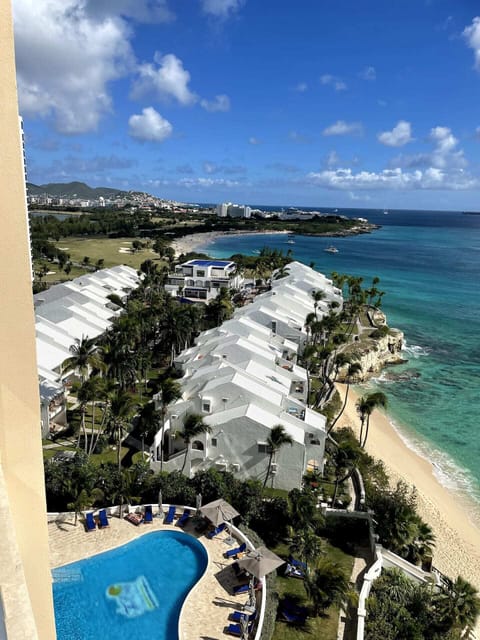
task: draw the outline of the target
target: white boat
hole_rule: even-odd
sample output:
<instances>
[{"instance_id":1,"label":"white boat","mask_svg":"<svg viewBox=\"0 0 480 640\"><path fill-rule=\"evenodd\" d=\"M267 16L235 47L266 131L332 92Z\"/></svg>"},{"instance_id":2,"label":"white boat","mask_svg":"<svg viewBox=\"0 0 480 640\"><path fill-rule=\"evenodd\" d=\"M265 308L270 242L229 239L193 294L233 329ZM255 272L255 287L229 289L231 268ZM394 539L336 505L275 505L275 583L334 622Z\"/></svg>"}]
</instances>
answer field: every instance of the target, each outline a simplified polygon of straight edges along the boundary
<instances>
[{"instance_id":1,"label":"white boat","mask_svg":"<svg viewBox=\"0 0 480 640\"><path fill-rule=\"evenodd\" d=\"M388 210L384 210L383 213L384 215L388 215L389 213L389 211Z\"/></svg>"},{"instance_id":2,"label":"white boat","mask_svg":"<svg viewBox=\"0 0 480 640\"><path fill-rule=\"evenodd\" d=\"M334 246L332 245L328 247L323 251L327 252L332 253L338 253L338 249Z\"/></svg>"}]
</instances>

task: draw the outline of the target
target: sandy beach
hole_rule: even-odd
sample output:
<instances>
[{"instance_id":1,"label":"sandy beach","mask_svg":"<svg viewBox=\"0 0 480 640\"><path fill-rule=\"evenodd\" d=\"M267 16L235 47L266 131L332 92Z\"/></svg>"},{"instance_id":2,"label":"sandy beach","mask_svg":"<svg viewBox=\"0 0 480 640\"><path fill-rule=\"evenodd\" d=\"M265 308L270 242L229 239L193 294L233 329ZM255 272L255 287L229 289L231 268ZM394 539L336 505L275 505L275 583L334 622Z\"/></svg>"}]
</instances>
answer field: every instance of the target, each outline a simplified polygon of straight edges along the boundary
<instances>
[{"instance_id":1,"label":"sandy beach","mask_svg":"<svg viewBox=\"0 0 480 640\"><path fill-rule=\"evenodd\" d=\"M263 231L253 232L234 231L228 232L223 232L214 231L210 232L193 234L176 239L172 241L171 245L175 252L176 257L189 252L195 251L198 247L207 245L215 241L216 238L228 235L237 235L246 236L250 235L279 234L286 234L288 231L271 231L267 232Z\"/></svg>"},{"instance_id":2,"label":"sandy beach","mask_svg":"<svg viewBox=\"0 0 480 640\"><path fill-rule=\"evenodd\" d=\"M416 488L418 495L418 511L421 516L431 527L436 537L436 547L434 555L434 566L450 577L455 578L460 575L469 581L480 591L480 530L473 522L470 516L474 508L440 484L434 475L432 464L408 448L391 424L387 416L379 411L375 411L370 418L370 429L366 448L369 454L384 461L393 484L402 479ZM339 421L338 426L351 426L358 433L360 422L354 406L358 397L350 388L346 410ZM337 385L340 393L344 397L345 385Z\"/></svg>"}]
</instances>

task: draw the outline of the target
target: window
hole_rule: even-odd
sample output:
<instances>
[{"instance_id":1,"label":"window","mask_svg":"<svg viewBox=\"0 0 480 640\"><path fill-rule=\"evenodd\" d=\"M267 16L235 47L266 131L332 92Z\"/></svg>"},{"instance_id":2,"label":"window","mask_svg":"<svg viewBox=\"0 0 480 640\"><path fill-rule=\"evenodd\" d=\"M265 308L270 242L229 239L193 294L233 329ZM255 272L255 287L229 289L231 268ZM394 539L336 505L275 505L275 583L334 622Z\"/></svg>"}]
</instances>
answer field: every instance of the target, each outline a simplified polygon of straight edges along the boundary
<instances>
[{"instance_id":1,"label":"window","mask_svg":"<svg viewBox=\"0 0 480 640\"><path fill-rule=\"evenodd\" d=\"M218 442L217 439L218 438L211 438L211 446L213 447L217 447Z\"/></svg>"},{"instance_id":2,"label":"window","mask_svg":"<svg viewBox=\"0 0 480 640\"><path fill-rule=\"evenodd\" d=\"M199 277L205 277L205 271L203 270L197 270L196 272L196 276Z\"/></svg>"},{"instance_id":3,"label":"window","mask_svg":"<svg viewBox=\"0 0 480 640\"><path fill-rule=\"evenodd\" d=\"M258 453L265 454L269 453L268 448L268 444L263 442L258 442L257 445L258 449Z\"/></svg>"},{"instance_id":4,"label":"window","mask_svg":"<svg viewBox=\"0 0 480 640\"><path fill-rule=\"evenodd\" d=\"M210 413L211 409L211 404L210 400L203 400L202 403L202 411L208 413Z\"/></svg>"}]
</instances>

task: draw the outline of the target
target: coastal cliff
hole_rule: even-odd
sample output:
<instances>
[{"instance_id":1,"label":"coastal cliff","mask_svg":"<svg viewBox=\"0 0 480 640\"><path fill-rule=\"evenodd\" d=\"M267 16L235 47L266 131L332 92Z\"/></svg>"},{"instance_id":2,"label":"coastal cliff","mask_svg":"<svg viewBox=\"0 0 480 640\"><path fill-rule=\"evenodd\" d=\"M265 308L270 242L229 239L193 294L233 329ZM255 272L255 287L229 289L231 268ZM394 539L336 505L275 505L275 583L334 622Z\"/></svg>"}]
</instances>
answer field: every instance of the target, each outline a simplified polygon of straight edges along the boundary
<instances>
[{"instance_id":1,"label":"coastal cliff","mask_svg":"<svg viewBox=\"0 0 480 640\"><path fill-rule=\"evenodd\" d=\"M364 382L383 369L386 365L399 364L406 361L402 356L402 350L404 342L404 335L401 330L387 327L385 314L376 309L368 318L368 325L359 324L358 331L351 346L345 351L354 355L363 370L355 378L355 382ZM338 382L346 382L347 366L339 371Z\"/></svg>"}]
</instances>

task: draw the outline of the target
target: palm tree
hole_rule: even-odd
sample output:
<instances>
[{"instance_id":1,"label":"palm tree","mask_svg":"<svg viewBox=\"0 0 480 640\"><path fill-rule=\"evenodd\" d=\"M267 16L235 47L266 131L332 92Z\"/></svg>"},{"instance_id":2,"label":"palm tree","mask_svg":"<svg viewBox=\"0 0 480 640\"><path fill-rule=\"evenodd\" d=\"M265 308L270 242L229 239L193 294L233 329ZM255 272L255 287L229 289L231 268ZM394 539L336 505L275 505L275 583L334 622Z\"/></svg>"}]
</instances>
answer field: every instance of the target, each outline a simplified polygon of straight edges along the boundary
<instances>
[{"instance_id":1,"label":"palm tree","mask_svg":"<svg viewBox=\"0 0 480 640\"><path fill-rule=\"evenodd\" d=\"M132 396L128 393L121 390L116 390L110 400L109 413L109 420L108 429L111 436L116 442L117 446L117 460L119 471L121 467L121 443L123 439L125 431L134 412L135 404Z\"/></svg>"},{"instance_id":2,"label":"palm tree","mask_svg":"<svg viewBox=\"0 0 480 640\"><path fill-rule=\"evenodd\" d=\"M363 442L359 442L364 449L368 438L370 415L377 407L387 408L387 396L382 392L375 392L360 399L357 403L357 409L360 413L359 405L361 407L362 429L365 420L366 420L365 431Z\"/></svg>"},{"instance_id":3,"label":"palm tree","mask_svg":"<svg viewBox=\"0 0 480 640\"><path fill-rule=\"evenodd\" d=\"M139 413L138 424L138 431L141 436L142 446L142 455L144 452L144 445L145 437L151 439L156 434L160 420L161 412L157 410L153 402L149 402L143 405Z\"/></svg>"},{"instance_id":4,"label":"palm tree","mask_svg":"<svg viewBox=\"0 0 480 640\"><path fill-rule=\"evenodd\" d=\"M304 586L308 596L312 600L314 616L317 616L328 608L331 604L342 602L347 596L350 590L348 579L345 575L343 569L337 564L324 558L319 564L316 570L311 574L306 575L304 581Z\"/></svg>"},{"instance_id":5,"label":"palm tree","mask_svg":"<svg viewBox=\"0 0 480 640\"><path fill-rule=\"evenodd\" d=\"M480 600L477 594L477 590L468 582L460 576L454 581L448 578L444 577L444 585L442 591L435 599L435 606L439 622L442 628L446 630L454 628L461 632L466 626L473 627L480 613Z\"/></svg>"},{"instance_id":6,"label":"palm tree","mask_svg":"<svg viewBox=\"0 0 480 640\"><path fill-rule=\"evenodd\" d=\"M160 470L163 471L164 449L164 434L166 414L169 405L181 397L182 393L180 384L172 378L167 378L162 382L160 387L161 397L161 431L160 454Z\"/></svg>"},{"instance_id":7,"label":"palm tree","mask_svg":"<svg viewBox=\"0 0 480 640\"><path fill-rule=\"evenodd\" d=\"M288 444L293 445L293 439L285 430L284 425L278 424L272 427L269 437L267 439L267 446L269 454L269 462L263 486L264 489L270 475L271 467L274 457L284 444Z\"/></svg>"},{"instance_id":8,"label":"palm tree","mask_svg":"<svg viewBox=\"0 0 480 640\"><path fill-rule=\"evenodd\" d=\"M320 290L316 290L311 293L314 303L314 310L315 318L317 318L317 309L320 301L324 300L326 295L324 291Z\"/></svg>"},{"instance_id":9,"label":"palm tree","mask_svg":"<svg viewBox=\"0 0 480 640\"><path fill-rule=\"evenodd\" d=\"M71 357L67 358L62 364L62 370L65 371L72 369L76 372L78 372L82 383L85 381L88 375L90 367L94 366L98 363L98 359L94 356L96 348L93 340L83 335L81 340L77 339L75 340L75 344L70 347Z\"/></svg>"},{"instance_id":10,"label":"palm tree","mask_svg":"<svg viewBox=\"0 0 480 640\"><path fill-rule=\"evenodd\" d=\"M202 434L211 432L211 427L203 422L202 415L192 413L191 414L187 414L184 420L182 436L186 446L185 455L181 471L183 474L190 449L191 441L196 437Z\"/></svg>"},{"instance_id":11,"label":"palm tree","mask_svg":"<svg viewBox=\"0 0 480 640\"><path fill-rule=\"evenodd\" d=\"M307 528L303 530L299 530L294 536L289 548L292 554L299 554L306 565L306 572L308 573L309 569L308 565L321 555L323 551L323 543L321 538Z\"/></svg>"},{"instance_id":12,"label":"palm tree","mask_svg":"<svg viewBox=\"0 0 480 640\"><path fill-rule=\"evenodd\" d=\"M335 426L345 409L347 404L350 385L351 385L352 381L356 375L362 372L362 365L358 362L352 362L348 364L348 368L345 379L346 383L346 388L344 400L343 404L340 411L336 417L331 424L327 431L327 435L329 435Z\"/></svg>"}]
</instances>

